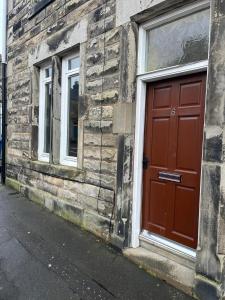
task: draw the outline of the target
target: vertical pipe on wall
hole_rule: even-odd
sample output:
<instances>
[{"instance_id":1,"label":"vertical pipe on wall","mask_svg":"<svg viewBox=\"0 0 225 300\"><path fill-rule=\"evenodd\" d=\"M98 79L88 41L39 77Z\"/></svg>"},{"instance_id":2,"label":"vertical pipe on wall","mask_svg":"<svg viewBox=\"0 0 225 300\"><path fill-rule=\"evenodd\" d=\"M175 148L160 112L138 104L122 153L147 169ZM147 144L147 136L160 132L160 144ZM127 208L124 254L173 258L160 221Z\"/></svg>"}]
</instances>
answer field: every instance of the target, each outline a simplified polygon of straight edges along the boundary
<instances>
[{"instance_id":1,"label":"vertical pipe on wall","mask_svg":"<svg viewBox=\"0 0 225 300\"><path fill-rule=\"evenodd\" d=\"M0 38L0 53L2 57L2 168L1 181L4 185L5 181L6 175L6 139L7 129L6 125L7 125L6 119L7 109L7 87L6 82L7 78L6 74L7 66L7 45L6 47L7 41L6 43L7 35L7 0L3 0L1 1L0 2L0 31L1 29Z\"/></svg>"},{"instance_id":2,"label":"vertical pipe on wall","mask_svg":"<svg viewBox=\"0 0 225 300\"><path fill-rule=\"evenodd\" d=\"M7 107L7 99L6 82L7 78L6 77L6 63L2 63L2 166L1 171L2 169L1 176L1 180L2 184L5 184L6 172L6 147L7 125L6 121Z\"/></svg>"}]
</instances>

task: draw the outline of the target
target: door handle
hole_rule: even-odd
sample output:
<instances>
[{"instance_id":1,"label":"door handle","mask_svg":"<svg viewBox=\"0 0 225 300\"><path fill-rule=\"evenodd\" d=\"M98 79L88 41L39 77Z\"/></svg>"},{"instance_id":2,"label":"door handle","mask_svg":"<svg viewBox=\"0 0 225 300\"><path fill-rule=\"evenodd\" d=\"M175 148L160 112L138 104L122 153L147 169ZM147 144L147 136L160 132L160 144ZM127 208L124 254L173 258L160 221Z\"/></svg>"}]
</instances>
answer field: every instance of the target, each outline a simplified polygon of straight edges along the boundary
<instances>
[{"instance_id":1,"label":"door handle","mask_svg":"<svg viewBox=\"0 0 225 300\"><path fill-rule=\"evenodd\" d=\"M170 181L172 182L181 183L181 181L182 175L175 173L163 172L159 172L159 174L158 178L162 180Z\"/></svg>"},{"instance_id":2,"label":"door handle","mask_svg":"<svg viewBox=\"0 0 225 300\"><path fill-rule=\"evenodd\" d=\"M143 159L143 169L147 169L149 164L149 159L148 158L144 156Z\"/></svg>"}]
</instances>

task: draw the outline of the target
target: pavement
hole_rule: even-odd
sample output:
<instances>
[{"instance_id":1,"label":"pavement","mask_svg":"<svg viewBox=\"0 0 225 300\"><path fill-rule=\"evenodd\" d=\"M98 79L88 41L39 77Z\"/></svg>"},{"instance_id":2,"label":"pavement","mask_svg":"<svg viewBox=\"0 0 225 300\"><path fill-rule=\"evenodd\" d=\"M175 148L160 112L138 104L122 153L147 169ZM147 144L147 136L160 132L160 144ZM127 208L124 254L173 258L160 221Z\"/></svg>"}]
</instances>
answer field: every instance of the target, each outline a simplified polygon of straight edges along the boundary
<instances>
[{"instance_id":1,"label":"pavement","mask_svg":"<svg viewBox=\"0 0 225 300\"><path fill-rule=\"evenodd\" d=\"M27 199L15 191L0 185L0 300L7 300L15 299L24 300L43 300L47 299L62 300L92 300L99 299L150 300L190 300L193 299L162 281L149 275L126 258L118 251L91 234L67 222Z\"/></svg>"}]
</instances>

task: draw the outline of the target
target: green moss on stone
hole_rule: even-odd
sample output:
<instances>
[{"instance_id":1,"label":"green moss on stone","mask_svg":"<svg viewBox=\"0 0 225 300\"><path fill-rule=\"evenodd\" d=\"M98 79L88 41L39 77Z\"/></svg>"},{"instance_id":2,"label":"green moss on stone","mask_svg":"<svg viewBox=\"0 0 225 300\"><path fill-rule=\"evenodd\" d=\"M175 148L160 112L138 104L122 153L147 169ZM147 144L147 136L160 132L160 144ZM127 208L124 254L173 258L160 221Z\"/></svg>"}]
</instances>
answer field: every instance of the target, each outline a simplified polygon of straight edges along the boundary
<instances>
[{"instance_id":1,"label":"green moss on stone","mask_svg":"<svg viewBox=\"0 0 225 300\"><path fill-rule=\"evenodd\" d=\"M6 177L6 184L9 188L10 187L15 190L20 192L21 186L21 185L18 181L8 177Z\"/></svg>"}]
</instances>

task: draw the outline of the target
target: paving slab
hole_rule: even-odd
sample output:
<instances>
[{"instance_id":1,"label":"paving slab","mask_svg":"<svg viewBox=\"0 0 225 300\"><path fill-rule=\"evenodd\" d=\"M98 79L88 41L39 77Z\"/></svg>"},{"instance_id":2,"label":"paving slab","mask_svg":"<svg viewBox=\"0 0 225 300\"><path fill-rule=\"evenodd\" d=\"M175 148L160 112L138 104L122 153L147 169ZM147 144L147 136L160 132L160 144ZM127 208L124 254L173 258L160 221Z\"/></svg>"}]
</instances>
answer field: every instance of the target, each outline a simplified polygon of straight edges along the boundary
<instances>
[{"instance_id":1,"label":"paving slab","mask_svg":"<svg viewBox=\"0 0 225 300\"><path fill-rule=\"evenodd\" d=\"M66 300L73 299L78 300L113 299L136 300L191 300L192 298L175 289L175 288L156 278L151 276L123 256L120 252L93 235L67 222L27 199L20 194L5 186L0 186L0 300L9 300L13 299L26 300Z\"/></svg>"}]
</instances>

